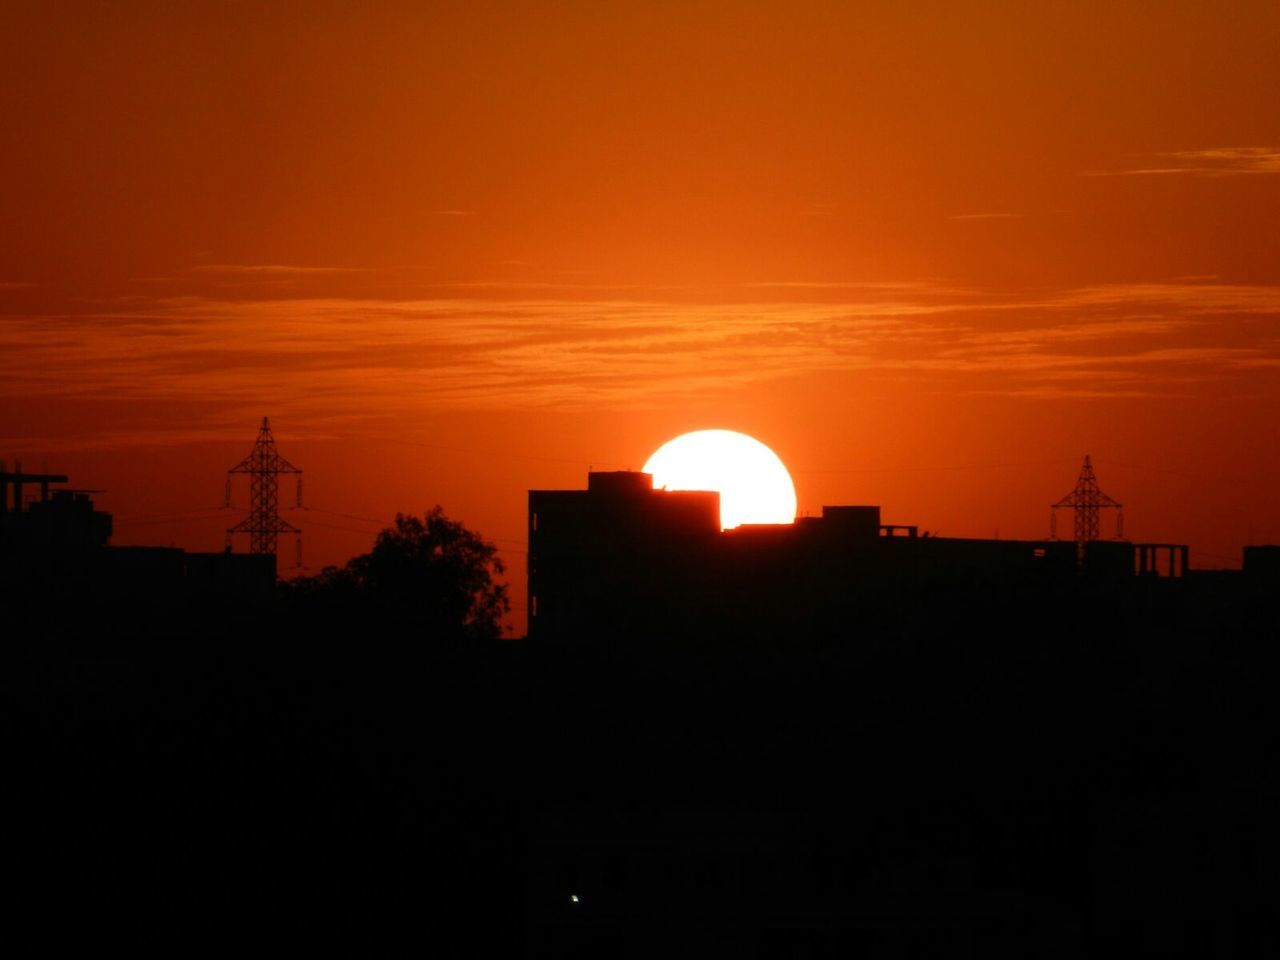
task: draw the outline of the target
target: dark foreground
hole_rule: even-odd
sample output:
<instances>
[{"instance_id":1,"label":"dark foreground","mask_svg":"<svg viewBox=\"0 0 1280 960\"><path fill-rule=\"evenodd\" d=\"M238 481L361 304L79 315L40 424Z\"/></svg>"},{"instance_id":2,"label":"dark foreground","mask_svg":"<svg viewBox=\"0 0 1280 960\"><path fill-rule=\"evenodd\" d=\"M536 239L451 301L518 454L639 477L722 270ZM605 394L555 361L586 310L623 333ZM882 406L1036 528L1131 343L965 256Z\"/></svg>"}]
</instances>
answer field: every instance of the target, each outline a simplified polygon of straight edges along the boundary
<instances>
[{"instance_id":1,"label":"dark foreground","mask_svg":"<svg viewBox=\"0 0 1280 960\"><path fill-rule=\"evenodd\" d=\"M393 620L293 609L171 611L136 628L89 626L81 612L10 616L3 645L6 940L166 954L263 948L468 957L578 957L1079 956L1108 945L1133 956L1262 956L1280 949L1274 910L1280 890L1280 777L1276 592L1220 597L1209 584L1157 584L1121 596L1069 590L1049 605L987 595L938 595L825 636L623 640L613 635L567 648L422 635Z\"/></svg>"}]
</instances>

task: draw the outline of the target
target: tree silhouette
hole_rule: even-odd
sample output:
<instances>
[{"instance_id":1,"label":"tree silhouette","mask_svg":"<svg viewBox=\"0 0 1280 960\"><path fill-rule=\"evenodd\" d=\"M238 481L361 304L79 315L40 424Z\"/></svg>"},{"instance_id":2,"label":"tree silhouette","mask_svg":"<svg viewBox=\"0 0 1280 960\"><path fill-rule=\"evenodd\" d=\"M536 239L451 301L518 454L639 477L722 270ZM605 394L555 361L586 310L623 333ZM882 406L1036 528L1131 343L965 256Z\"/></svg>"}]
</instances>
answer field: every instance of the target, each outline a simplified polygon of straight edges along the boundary
<instances>
[{"instance_id":1,"label":"tree silhouette","mask_svg":"<svg viewBox=\"0 0 1280 960\"><path fill-rule=\"evenodd\" d=\"M506 571L495 546L461 523L447 517L440 506L435 506L422 517L397 513L394 525L379 532L371 552L353 558L342 568L328 567L319 576L294 580L289 590L305 605L323 614L354 615L403 630L420 631L431 636L460 636L479 639L498 638L502 632L502 619L510 610L506 585L496 580Z\"/></svg>"}]
</instances>

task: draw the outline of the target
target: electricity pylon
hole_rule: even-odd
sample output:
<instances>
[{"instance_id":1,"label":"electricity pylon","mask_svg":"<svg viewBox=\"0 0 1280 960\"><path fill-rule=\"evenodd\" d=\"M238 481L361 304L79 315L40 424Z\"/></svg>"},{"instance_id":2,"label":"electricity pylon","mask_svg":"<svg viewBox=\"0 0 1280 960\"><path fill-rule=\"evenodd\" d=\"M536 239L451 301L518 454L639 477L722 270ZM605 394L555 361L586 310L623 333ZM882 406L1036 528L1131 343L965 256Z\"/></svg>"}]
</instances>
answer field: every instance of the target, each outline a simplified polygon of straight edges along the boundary
<instances>
[{"instance_id":1,"label":"electricity pylon","mask_svg":"<svg viewBox=\"0 0 1280 960\"><path fill-rule=\"evenodd\" d=\"M1123 508L1121 504L1101 491L1093 471L1090 457L1086 455L1075 486L1071 492L1051 506L1050 537L1057 540L1057 509L1062 508L1074 509L1074 534L1079 558L1083 559L1087 543L1100 539L1100 510L1105 509L1117 510L1116 539L1123 538Z\"/></svg>"},{"instance_id":2,"label":"electricity pylon","mask_svg":"<svg viewBox=\"0 0 1280 960\"><path fill-rule=\"evenodd\" d=\"M291 464L277 453L267 417L264 417L253 449L241 462L228 471L226 483L226 506L231 507L232 479L234 474L248 474L250 489L250 511L247 517L226 531L226 550L231 551L233 536L238 533L247 533L250 538L250 554L276 554L278 537L282 532L295 534L296 550L296 564L301 566L301 530L279 516L278 478L282 474L297 475L296 505L302 507L302 471Z\"/></svg>"}]
</instances>

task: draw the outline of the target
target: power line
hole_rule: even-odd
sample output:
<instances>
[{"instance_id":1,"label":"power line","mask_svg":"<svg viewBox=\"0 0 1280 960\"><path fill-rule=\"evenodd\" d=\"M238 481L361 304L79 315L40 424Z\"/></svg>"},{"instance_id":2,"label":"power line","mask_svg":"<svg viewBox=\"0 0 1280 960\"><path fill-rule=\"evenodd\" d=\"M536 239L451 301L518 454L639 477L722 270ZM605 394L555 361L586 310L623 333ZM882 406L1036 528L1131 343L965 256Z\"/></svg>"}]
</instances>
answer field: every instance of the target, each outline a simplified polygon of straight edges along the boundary
<instances>
[{"instance_id":1,"label":"power line","mask_svg":"<svg viewBox=\"0 0 1280 960\"><path fill-rule=\"evenodd\" d=\"M323 528L361 534L368 536L372 536L377 535L375 531L321 521L313 519L308 521L311 525L318 526Z\"/></svg>"},{"instance_id":2,"label":"power line","mask_svg":"<svg viewBox=\"0 0 1280 960\"><path fill-rule=\"evenodd\" d=\"M399 438L395 438L366 434L334 434L337 439L362 440L394 444L401 446L412 446L420 448L483 458L490 461L495 455L493 450L478 450ZM510 459L568 464L580 466L600 462L579 458L561 458L542 455L524 454L504 450L501 455L505 459Z\"/></svg>"},{"instance_id":3,"label":"power line","mask_svg":"<svg viewBox=\"0 0 1280 960\"><path fill-rule=\"evenodd\" d=\"M1060 466L1071 461L1062 458L1050 460L995 463L911 465L872 467L789 468L790 472L802 474L841 474L931 472L981 470L1001 470L1043 466Z\"/></svg>"},{"instance_id":4,"label":"power line","mask_svg":"<svg viewBox=\"0 0 1280 960\"><path fill-rule=\"evenodd\" d=\"M1142 472L1158 473L1207 484L1234 483L1249 483L1260 479L1267 482L1274 482L1276 478L1264 473L1253 474L1249 477L1239 476L1230 477L1212 476L1183 471L1161 466L1130 464L1107 459L1106 466Z\"/></svg>"},{"instance_id":5,"label":"power line","mask_svg":"<svg viewBox=\"0 0 1280 960\"><path fill-rule=\"evenodd\" d=\"M162 522L181 519L207 513L210 514L221 513L227 509L223 506L194 508L167 513L141 514L131 514L116 516L116 520L121 522L138 523L145 523ZM205 519L213 519L212 515Z\"/></svg>"},{"instance_id":6,"label":"power line","mask_svg":"<svg viewBox=\"0 0 1280 960\"><path fill-rule=\"evenodd\" d=\"M316 512L327 515L375 524L381 527L386 527L390 525L386 520L337 511L328 510L324 508L311 506L301 508L309 513Z\"/></svg>"}]
</instances>

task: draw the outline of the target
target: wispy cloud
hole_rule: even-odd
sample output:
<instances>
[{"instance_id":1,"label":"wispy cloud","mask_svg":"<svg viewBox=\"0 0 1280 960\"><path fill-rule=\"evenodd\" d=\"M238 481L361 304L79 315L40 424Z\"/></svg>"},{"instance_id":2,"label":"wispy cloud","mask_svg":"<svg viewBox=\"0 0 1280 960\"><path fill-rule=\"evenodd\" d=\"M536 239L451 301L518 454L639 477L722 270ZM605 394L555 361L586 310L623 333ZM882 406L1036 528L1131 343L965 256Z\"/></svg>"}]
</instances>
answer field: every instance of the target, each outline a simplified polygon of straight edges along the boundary
<instances>
[{"instance_id":1,"label":"wispy cloud","mask_svg":"<svg viewBox=\"0 0 1280 960\"><path fill-rule=\"evenodd\" d=\"M1089 287L1024 298L994 298L925 283L842 289L841 301L719 304L562 298L497 300L221 299L207 296L120 301L89 316L0 317L0 353L21 359L0 369L0 396L88 403L175 404L212 409L233 420L267 407L305 419L318 430L391 412L455 409L574 409L655 405L820 376L856 376L863 382L954 392L1035 397L1184 396L1236 382L1241 390L1266 390L1280 358L1280 287L1178 283Z\"/></svg>"},{"instance_id":2,"label":"wispy cloud","mask_svg":"<svg viewBox=\"0 0 1280 960\"><path fill-rule=\"evenodd\" d=\"M1269 174L1280 174L1280 147L1224 147L1196 150L1168 152L1151 155L1151 162L1139 167L1113 171L1091 171L1083 175L1090 176L1188 175L1210 177Z\"/></svg>"},{"instance_id":3,"label":"wispy cloud","mask_svg":"<svg viewBox=\"0 0 1280 960\"><path fill-rule=\"evenodd\" d=\"M264 277L304 277L365 272L359 268L324 266L310 266L275 264L207 264L189 267L189 273L201 274Z\"/></svg>"}]
</instances>

